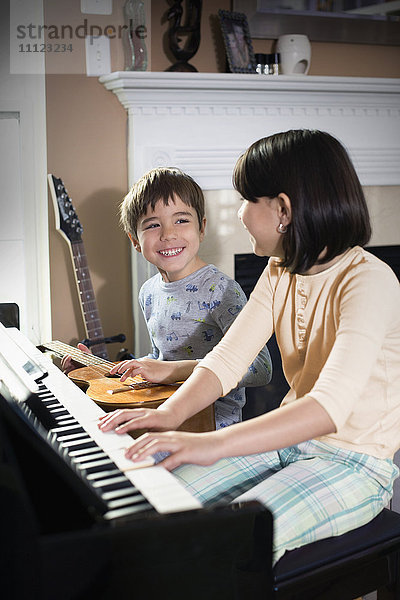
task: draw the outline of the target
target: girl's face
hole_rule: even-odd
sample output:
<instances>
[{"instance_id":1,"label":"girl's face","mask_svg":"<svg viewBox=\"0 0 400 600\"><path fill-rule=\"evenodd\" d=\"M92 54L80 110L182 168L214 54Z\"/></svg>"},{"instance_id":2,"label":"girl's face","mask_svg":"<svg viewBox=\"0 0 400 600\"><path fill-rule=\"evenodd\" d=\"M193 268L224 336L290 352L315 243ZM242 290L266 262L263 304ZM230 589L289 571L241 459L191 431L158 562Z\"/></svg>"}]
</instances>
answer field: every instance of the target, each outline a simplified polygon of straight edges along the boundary
<instances>
[{"instance_id":1,"label":"girl's face","mask_svg":"<svg viewBox=\"0 0 400 600\"><path fill-rule=\"evenodd\" d=\"M287 225L288 221L284 206L286 200L280 196L273 198L263 197L257 198L257 202L251 202L247 200L242 200L242 204L238 212L238 216L246 230L248 230L253 248L253 252L258 256L272 256L282 258L284 257L282 246L283 234L278 232L278 227L280 223Z\"/></svg>"},{"instance_id":2,"label":"girl's face","mask_svg":"<svg viewBox=\"0 0 400 600\"><path fill-rule=\"evenodd\" d=\"M205 223L205 217L200 230L196 210L192 207L186 205L179 197L175 196L166 206L161 200L157 202L153 211L150 206L145 215L139 220L137 228L137 240L131 239L137 251L142 251L144 258L157 267L165 281L170 282L182 279L199 269L205 264L198 256L199 246L204 237Z\"/></svg>"}]
</instances>

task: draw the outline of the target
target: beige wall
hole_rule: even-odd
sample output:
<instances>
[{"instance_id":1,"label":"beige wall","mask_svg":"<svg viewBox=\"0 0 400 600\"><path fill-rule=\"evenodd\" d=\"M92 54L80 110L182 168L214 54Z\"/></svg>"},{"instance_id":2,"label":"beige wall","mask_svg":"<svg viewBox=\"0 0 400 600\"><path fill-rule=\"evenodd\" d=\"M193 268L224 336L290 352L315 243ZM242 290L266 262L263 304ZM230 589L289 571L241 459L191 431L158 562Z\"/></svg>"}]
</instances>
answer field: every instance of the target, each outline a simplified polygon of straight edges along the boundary
<instances>
[{"instance_id":1,"label":"beige wall","mask_svg":"<svg viewBox=\"0 0 400 600\"><path fill-rule=\"evenodd\" d=\"M105 336L124 332L127 336L126 347L133 349L132 303L130 281L130 253L128 241L118 226L118 206L127 189L126 140L126 114L115 95L105 90L95 77L88 77L79 69L80 74L49 74L46 79L47 111L48 171L63 178L84 228L83 238ZM312 43L311 75L386 77L400 77L400 47ZM85 336L68 246L55 230L53 207L49 208L53 338L74 344ZM230 0L203 0L200 49L191 62L201 72L224 72L225 60L221 38L216 22L217 7L230 9ZM164 0L153 0L151 8L151 71L164 71L171 63L164 49L168 25L165 16L170 4ZM66 3L61 0L44 0L46 20L49 24L56 11L68 10L65 18L77 22L82 19L79 0ZM113 0L113 15L106 17L96 16L96 21L104 25L122 23L122 7L125 0ZM121 40L111 40L111 70L122 70L124 65ZM255 52L267 52L272 48L273 40L254 40ZM84 66L84 48L82 44L73 59ZM119 346L110 346L110 358L113 359ZM398 190L391 189L391 197L397 197ZM373 205L376 211L377 201L374 192Z\"/></svg>"}]
</instances>

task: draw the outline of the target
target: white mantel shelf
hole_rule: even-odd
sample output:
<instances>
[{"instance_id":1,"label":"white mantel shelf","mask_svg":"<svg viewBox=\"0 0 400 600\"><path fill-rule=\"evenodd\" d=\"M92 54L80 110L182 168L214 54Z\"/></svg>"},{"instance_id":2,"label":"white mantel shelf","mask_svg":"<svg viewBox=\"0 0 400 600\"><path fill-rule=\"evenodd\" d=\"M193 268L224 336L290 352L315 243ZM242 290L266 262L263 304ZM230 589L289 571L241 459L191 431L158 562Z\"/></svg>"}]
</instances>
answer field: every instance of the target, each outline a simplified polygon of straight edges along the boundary
<instances>
[{"instance_id":1,"label":"white mantel shelf","mask_svg":"<svg viewBox=\"0 0 400 600\"><path fill-rule=\"evenodd\" d=\"M195 92L201 91L216 93L221 92L226 96L233 92L262 94L269 91L277 92L316 92L365 93L369 94L378 93L400 95L400 79L340 77L310 76L262 76L254 74L212 73L152 72L141 72L123 71L110 74L99 78L106 88L116 93L123 104L128 108L133 100L131 93L149 91L167 91L173 94L177 92Z\"/></svg>"},{"instance_id":2,"label":"white mantel shelf","mask_svg":"<svg viewBox=\"0 0 400 600\"><path fill-rule=\"evenodd\" d=\"M232 169L239 155L254 141L269 134L293 128L314 128L328 131L340 139L348 149L363 185L400 185L400 79L299 76L264 76L249 74L145 72L116 72L100 78L100 82L109 90L115 93L129 115L129 137L128 158L130 182L134 181L149 169L158 166L178 166L193 176L204 189L230 189Z\"/></svg>"}]
</instances>

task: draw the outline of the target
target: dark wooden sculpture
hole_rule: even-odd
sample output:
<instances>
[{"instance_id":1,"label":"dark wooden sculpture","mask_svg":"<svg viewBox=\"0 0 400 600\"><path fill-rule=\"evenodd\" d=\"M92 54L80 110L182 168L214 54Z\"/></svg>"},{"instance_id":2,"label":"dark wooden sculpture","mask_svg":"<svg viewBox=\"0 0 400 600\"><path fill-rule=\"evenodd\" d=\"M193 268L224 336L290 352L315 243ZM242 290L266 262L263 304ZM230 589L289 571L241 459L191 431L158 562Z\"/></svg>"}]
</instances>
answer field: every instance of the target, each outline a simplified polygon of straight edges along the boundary
<instances>
[{"instance_id":1,"label":"dark wooden sculpture","mask_svg":"<svg viewBox=\"0 0 400 600\"><path fill-rule=\"evenodd\" d=\"M183 24L181 23L184 10L182 6L182 0L176 0L171 7L167 14L167 18L170 23L168 33L169 49L177 61L165 71L174 71L197 72L196 68L187 62L194 56L198 49L200 41L200 25L202 5L202 0L186 0L185 20Z\"/></svg>"}]
</instances>

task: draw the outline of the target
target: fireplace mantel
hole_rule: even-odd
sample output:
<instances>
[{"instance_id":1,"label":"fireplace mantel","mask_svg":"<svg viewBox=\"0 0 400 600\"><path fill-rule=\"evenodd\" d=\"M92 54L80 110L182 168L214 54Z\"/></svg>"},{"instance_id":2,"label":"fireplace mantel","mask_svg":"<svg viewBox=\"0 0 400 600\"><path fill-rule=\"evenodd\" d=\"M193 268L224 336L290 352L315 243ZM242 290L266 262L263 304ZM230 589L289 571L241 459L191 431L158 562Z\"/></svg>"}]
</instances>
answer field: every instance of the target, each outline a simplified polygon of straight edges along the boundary
<instances>
[{"instance_id":1,"label":"fireplace mantel","mask_svg":"<svg viewBox=\"0 0 400 600\"><path fill-rule=\"evenodd\" d=\"M363 185L400 185L400 79L299 76L264 76L249 74L145 72L116 72L99 78L105 87L115 93L128 113L129 140L128 149L129 178L131 183L154 166L177 166L192 175L204 189L230 189L232 169L238 157L249 144L263 136L292 128L314 128L328 131L340 139L348 149Z\"/></svg>"}]
</instances>

